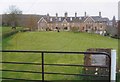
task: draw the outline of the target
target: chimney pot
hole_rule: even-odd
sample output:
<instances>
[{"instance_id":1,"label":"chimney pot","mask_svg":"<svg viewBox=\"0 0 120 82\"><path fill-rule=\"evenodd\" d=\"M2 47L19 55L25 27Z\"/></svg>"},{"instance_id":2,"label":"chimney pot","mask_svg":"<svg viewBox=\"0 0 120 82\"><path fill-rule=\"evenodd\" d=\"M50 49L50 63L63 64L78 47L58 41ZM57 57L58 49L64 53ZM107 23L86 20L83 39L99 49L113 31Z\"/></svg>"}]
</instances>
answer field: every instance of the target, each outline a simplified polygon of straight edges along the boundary
<instances>
[{"instance_id":1,"label":"chimney pot","mask_svg":"<svg viewBox=\"0 0 120 82\"><path fill-rule=\"evenodd\" d=\"M66 13L65 11L65 17L67 20L68 15L67 11Z\"/></svg>"},{"instance_id":2,"label":"chimney pot","mask_svg":"<svg viewBox=\"0 0 120 82\"><path fill-rule=\"evenodd\" d=\"M84 12L85 18L87 13L86 12L85 13Z\"/></svg>"},{"instance_id":3,"label":"chimney pot","mask_svg":"<svg viewBox=\"0 0 120 82\"><path fill-rule=\"evenodd\" d=\"M75 11L75 19L77 17L77 13Z\"/></svg>"},{"instance_id":4,"label":"chimney pot","mask_svg":"<svg viewBox=\"0 0 120 82\"><path fill-rule=\"evenodd\" d=\"M99 12L99 17L101 17L101 12Z\"/></svg>"}]
</instances>

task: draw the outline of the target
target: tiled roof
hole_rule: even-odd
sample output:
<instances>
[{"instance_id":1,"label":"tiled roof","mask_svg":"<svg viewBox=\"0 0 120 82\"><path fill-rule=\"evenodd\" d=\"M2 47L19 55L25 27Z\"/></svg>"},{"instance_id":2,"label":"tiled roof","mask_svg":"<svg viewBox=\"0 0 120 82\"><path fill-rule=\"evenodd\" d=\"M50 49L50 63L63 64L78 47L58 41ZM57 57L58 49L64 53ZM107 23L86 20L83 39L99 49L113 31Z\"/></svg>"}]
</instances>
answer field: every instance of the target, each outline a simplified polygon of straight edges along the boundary
<instances>
[{"instance_id":1,"label":"tiled roof","mask_svg":"<svg viewBox=\"0 0 120 82\"><path fill-rule=\"evenodd\" d=\"M91 16L97 23L98 21L101 22L108 22L110 20L108 18L104 18L97 16Z\"/></svg>"}]
</instances>

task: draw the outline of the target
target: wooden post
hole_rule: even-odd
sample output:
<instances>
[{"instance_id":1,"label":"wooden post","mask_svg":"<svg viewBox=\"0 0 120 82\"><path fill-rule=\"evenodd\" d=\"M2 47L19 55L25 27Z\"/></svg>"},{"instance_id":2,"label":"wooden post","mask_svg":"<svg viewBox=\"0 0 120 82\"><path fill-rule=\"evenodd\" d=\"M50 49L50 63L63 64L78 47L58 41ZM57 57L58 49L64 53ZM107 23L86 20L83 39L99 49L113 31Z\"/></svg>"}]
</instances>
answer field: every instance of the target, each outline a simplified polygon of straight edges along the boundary
<instances>
[{"instance_id":1,"label":"wooden post","mask_svg":"<svg viewBox=\"0 0 120 82\"><path fill-rule=\"evenodd\" d=\"M116 50L111 50L111 82L115 82L116 80Z\"/></svg>"}]
</instances>

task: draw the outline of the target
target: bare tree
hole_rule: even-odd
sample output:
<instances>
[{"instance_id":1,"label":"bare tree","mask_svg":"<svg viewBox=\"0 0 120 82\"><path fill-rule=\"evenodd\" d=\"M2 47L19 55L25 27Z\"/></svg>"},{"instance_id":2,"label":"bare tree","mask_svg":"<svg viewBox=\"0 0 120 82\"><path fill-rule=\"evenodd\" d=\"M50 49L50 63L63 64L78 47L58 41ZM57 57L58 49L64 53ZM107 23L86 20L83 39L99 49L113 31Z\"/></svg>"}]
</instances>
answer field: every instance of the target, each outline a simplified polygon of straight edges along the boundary
<instances>
[{"instance_id":1,"label":"bare tree","mask_svg":"<svg viewBox=\"0 0 120 82\"><path fill-rule=\"evenodd\" d=\"M29 16L29 18L27 20L25 27L29 28L31 30L35 30L37 23L37 19L33 16Z\"/></svg>"},{"instance_id":2,"label":"bare tree","mask_svg":"<svg viewBox=\"0 0 120 82\"><path fill-rule=\"evenodd\" d=\"M8 22L9 26L12 26L13 28L17 28L15 27L19 25L18 24L19 18L22 13L22 11L14 5L9 6L9 9L7 10L6 17L7 18L6 21Z\"/></svg>"}]
</instances>

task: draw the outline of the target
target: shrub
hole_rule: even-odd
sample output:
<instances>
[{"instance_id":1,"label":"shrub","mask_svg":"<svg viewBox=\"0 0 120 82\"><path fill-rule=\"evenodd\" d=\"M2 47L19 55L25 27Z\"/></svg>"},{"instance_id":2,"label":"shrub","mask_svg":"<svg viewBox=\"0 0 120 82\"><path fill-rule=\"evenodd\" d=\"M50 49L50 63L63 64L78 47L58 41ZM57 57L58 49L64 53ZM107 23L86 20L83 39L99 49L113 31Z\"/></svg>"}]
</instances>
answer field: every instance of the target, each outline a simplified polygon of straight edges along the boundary
<instances>
[{"instance_id":1,"label":"shrub","mask_svg":"<svg viewBox=\"0 0 120 82\"><path fill-rule=\"evenodd\" d=\"M75 32L79 32L79 27L71 27L71 31Z\"/></svg>"}]
</instances>

